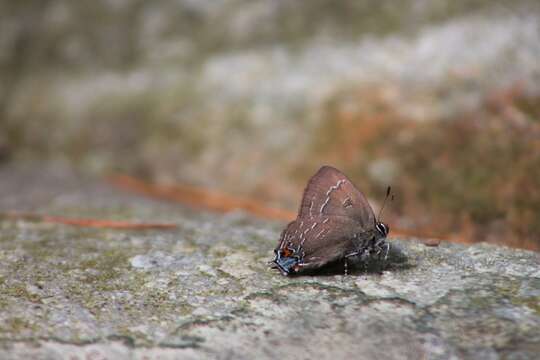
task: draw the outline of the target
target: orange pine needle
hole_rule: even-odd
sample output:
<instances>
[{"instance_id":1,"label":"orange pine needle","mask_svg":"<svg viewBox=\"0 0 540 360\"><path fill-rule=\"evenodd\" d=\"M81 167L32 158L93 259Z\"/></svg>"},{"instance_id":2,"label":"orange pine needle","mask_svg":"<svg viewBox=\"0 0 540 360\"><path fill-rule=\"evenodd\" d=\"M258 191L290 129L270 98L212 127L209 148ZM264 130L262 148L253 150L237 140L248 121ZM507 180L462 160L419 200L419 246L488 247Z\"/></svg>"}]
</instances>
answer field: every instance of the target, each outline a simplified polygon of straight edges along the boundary
<instances>
[{"instance_id":1,"label":"orange pine needle","mask_svg":"<svg viewBox=\"0 0 540 360\"><path fill-rule=\"evenodd\" d=\"M296 217L296 213L287 210L268 207L255 200L235 197L230 195L202 188L185 185L159 185L146 182L127 175L116 175L109 178L111 183L122 188L147 196L181 203L198 208L202 208L219 212L227 212L238 209L244 210L249 213L264 219L268 219L290 221ZM392 229L392 236L407 237L428 238L426 246L436 246L441 242L441 237L431 234L398 229ZM459 239L459 242L467 243L464 239Z\"/></svg>"},{"instance_id":2,"label":"orange pine needle","mask_svg":"<svg viewBox=\"0 0 540 360\"><path fill-rule=\"evenodd\" d=\"M70 218L58 216L52 216L27 213L7 213L3 214L0 214L0 218L5 218L15 220L37 221L38 222L61 224L81 227L94 228L122 229L129 230L158 229L173 229L177 227L176 224L164 223L137 223L125 221L116 221L96 219L80 218Z\"/></svg>"},{"instance_id":3,"label":"orange pine needle","mask_svg":"<svg viewBox=\"0 0 540 360\"><path fill-rule=\"evenodd\" d=\"M110 178L110 182L120 187L149 196L183 203L194 207L203 208L219 212L229 212L235 210L242 210L259 217L267 219L291 221L296 217L295 213L287 210L269 207L255 200L236 197L216 191L185 185L159 185L153 184L125 175L117 175Z\"/></svg>"}]
</instances>

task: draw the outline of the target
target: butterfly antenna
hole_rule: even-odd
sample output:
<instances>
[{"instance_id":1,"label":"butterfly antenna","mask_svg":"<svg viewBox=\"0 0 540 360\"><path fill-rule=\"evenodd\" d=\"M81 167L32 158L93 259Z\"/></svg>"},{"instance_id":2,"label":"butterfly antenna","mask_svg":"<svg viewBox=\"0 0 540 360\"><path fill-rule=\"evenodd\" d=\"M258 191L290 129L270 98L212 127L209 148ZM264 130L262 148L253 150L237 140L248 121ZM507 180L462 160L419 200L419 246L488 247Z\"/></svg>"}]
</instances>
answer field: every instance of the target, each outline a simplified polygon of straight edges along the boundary
<instances>
[{"instance_id":1,"label":"butterfly antenna","mask_svg":"<svg viewBox=\"0 0 540 360\"><path fill-rule=\"evenodd\" d=\"M380 219L386 204L387 200L389 197L391 193L391 186L388 186L387 188L386 195L383 202L383 205L382 205L377 218L379 221ZM392 194L391 199L392 201L394 198L394 194Z\"/></svg>"}]
</instances>

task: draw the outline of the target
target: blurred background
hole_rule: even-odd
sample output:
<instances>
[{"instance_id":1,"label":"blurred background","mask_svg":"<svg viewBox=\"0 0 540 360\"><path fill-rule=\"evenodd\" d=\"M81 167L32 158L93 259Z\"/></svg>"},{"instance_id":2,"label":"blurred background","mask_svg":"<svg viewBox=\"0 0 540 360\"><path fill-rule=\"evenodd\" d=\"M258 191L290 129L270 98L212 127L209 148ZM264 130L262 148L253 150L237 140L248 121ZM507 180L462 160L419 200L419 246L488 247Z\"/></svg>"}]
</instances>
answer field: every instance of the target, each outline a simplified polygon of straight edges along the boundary
<instances>
[{"instance_id":1,"label":"blurred background","mask_svg":"<svg viewBox=\"0 0 540 360\"><path fill-rule=\"evenodd\" d=\"M295 213L307 179L323 164L330 164L344 171L368 196L376 208L382 202L387 185L392 185L396 197L383 219L400 232L467 242L486 241L539 250L540 244L540 2L483 0L343 0L292 1L288 0L101 0L97 1L23 0L0 2L0 166L58 164L105 179L118 173L158 187L178 184L215 192Z\"/></svg>"}]
</instances>

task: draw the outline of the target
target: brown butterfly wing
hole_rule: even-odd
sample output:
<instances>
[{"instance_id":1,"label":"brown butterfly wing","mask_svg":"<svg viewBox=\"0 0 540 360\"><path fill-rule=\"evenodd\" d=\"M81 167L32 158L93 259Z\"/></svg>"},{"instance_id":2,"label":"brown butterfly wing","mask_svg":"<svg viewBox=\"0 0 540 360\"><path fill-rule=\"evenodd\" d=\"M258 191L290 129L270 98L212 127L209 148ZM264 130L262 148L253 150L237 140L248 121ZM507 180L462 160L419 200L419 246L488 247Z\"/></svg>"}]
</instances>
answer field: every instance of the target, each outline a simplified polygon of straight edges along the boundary
<instances>
[{"instance_id":1,"label":"brown butterfly wing","mask_svg":"<svg viewBox=\"0 0 540 360\"><path fill-rule=\"evenodd\" d=\"M375 224L375 215L365 196L354 185L345 175L335 168L328 166L323 166L319 170L309 181L304 193L299 212L298 218L306 218L318 216L330 217L345 217L354 220L362 229L367 230L373 228Z\"/></svg>"},{"instance_id":2,"label":"brown butterfly wing","mask_svg":"<svg viewBox=\"0 0 540 360\"><path fill-rule=\"evenodd\" d=\"M341 216L330 217L318 216L304 219L298 219L290 223L282 235L280 244L277 249L283 249L289 246L294 249L301 249L302 260L300 263L300 271L314 269L339 260L356 251L363 242L368 240L372 230L364 231L360 229L356 221L347 217Z\"/></svg>"}]
</instances>

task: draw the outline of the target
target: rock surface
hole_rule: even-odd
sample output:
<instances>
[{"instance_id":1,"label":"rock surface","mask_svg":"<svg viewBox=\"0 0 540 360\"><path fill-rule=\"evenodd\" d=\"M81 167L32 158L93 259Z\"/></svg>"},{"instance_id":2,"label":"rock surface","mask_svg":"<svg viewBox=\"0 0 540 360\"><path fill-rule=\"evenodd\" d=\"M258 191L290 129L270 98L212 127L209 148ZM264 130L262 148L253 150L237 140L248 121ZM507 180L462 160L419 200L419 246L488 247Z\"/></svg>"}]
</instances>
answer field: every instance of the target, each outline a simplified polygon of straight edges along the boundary
<instances>
[{"instance_id":1,"label":"rock surface","mask_svg":"<svg viewBox=\"0 0 540 360\"><path fill-rule=\"evenodd\" d=\"M354 358L379 359L534 359L540 352L540 254L482 244L467 247L443 242L439 247L427 247L418 239L392 239L393 250L383 273L358 271L347 276L336 274L288 278L267 267L283 224L262 222L243 214L218 215L193 212L176 205L157 202L123 193L119 190L91 180L82 180L62 170L40 172L3 167L0 171L0 209L26 211L77 217L94 217L120 220L173 222L179 226L176 230L133 231L79 228L62 225L4 219L0 223L0 350L3 359L58 358L262 359Z\"/></svg>"}]
</instances>

